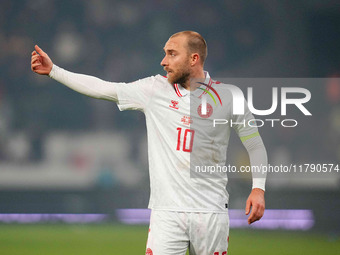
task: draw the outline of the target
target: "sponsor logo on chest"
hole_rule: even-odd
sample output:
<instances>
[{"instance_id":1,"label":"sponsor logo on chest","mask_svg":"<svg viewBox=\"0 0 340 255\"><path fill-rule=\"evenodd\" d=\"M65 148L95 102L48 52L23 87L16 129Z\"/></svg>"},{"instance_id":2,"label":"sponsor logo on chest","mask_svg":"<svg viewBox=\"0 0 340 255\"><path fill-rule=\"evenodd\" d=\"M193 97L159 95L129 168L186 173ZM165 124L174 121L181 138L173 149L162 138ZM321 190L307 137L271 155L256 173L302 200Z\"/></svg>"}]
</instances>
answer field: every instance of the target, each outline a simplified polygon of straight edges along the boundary
<instances>
[{"instance_id":1,"label":"sponsor logo on chest","mask_svg":"<svg viewBox=\"0 0 340 255\"><path fill-rule=\"evenodd\" d=\"M169 107L177 110L180 108L178 106L179 102L175 100L171 100L171 105L170 103Z\"/></svg>"}]
</instances>

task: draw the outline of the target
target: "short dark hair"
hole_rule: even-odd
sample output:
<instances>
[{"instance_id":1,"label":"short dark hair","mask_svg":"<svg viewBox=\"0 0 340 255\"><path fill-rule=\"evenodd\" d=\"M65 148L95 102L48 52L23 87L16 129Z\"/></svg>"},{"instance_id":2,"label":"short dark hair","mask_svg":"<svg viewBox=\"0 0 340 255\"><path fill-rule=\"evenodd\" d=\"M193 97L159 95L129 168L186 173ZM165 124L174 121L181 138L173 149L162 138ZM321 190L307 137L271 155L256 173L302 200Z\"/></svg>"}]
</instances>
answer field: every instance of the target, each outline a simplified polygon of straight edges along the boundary
<instances>
[{"instance_id":1,"label":"short dark hair","mask_svg":"<svg viewBox=\"0 0 340 255\"><path fill-rule=\"evenodd\" d=\"M174 34L169 38L171 38L183 35L187 37L187 43L188 49L190 53L198 53L199 57L200 55L201 62L203 65L207 56L207 44L205 40L199 33L192 31L183 31Z\"/></svg>"}]
</instances>

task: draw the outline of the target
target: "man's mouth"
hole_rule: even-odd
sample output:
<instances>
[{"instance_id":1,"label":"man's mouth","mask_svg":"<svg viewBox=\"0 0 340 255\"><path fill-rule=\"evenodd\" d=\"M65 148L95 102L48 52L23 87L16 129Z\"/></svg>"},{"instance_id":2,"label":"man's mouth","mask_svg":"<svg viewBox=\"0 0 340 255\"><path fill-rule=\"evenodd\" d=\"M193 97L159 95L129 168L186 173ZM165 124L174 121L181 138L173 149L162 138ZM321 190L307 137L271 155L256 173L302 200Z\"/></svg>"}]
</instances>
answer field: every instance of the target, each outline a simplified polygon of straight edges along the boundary
<instances>
[{"instance_id":1,"label":"man's mouth","mask_svg":"<svg viewBox=\"0 0 340 255\"><path fill-rule=\"evenodd\" d=\"M166 69L164 70L168 73L166 74L170 74L174 72L171 70Z\"/></svg>"}]
</instances>

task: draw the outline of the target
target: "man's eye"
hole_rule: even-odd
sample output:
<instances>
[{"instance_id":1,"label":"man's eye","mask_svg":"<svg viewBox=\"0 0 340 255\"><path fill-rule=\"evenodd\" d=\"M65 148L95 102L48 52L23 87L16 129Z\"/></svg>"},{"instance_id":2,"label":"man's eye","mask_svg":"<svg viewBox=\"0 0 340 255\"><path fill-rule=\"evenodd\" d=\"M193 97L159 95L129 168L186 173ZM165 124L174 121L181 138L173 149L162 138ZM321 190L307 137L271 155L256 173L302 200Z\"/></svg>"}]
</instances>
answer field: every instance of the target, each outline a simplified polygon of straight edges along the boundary
<instances>
[{"instance_id":1,"label":"man's eye","mask_svg":"<svg viewBox=\"0 0 340 255\"><path fill-rule=\"evenodd\" d=\"M173 57L176 56L174 53L169 54Z\"/></svg>"}]
</instances>

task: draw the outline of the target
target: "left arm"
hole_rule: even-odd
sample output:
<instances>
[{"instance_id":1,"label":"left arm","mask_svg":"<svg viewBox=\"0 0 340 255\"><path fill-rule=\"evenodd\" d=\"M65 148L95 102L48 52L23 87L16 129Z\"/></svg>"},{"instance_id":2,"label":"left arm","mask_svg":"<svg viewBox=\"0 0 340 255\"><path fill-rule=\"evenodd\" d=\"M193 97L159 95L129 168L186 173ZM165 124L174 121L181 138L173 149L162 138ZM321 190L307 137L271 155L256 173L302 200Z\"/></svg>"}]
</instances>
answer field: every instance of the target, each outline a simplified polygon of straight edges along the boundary
<instances>
[{"instance_id":1,"label":"left arm","mask_svg":"<svg viewBox=\"0 0 340 255\"><path fill-rule=\"evenodd\" d=\"M266 177L266 173L262 173L263 166L267 166L267 162L268 163L266 150L256 125L246 125L241 123L247 122L254 120L254 117L249 109L246 101L244 99L244 114L232 115L232 120L237 124L233 126L234 129L240 138L247 151L249 155L252 172L253 181L252 186L252 190L248 198L246 203L245 214L249 215L248 220L248 225L256 221L261 219L264 213L265 207L265 201L264 197ZM254 169L259 171L255 172Z\"/></svg>"},{"instance_id":2,"label":"left arm","mask_svg":"<svg viewBox=\"0 0 340 255\"><path fill-rule=\"evenodd\" d=\"M244 139L243 143L248 152L250 160L251 166L259 170L259 172L252 171L253 182L252 186L252 190L248 198L246 203L245 214L249 215L248 220L248 225L256 221L261 219L264 213L265 207L265 199L264 197L265 189L266 173L262 173L262 166L267 166L267 155L265 147L262 140L259 135L245 140Z\"/></svg>"}]
</instances>

